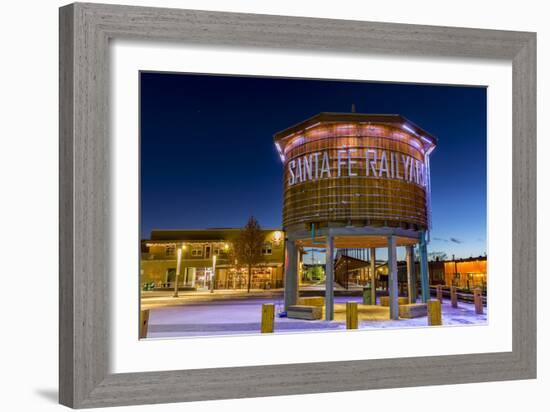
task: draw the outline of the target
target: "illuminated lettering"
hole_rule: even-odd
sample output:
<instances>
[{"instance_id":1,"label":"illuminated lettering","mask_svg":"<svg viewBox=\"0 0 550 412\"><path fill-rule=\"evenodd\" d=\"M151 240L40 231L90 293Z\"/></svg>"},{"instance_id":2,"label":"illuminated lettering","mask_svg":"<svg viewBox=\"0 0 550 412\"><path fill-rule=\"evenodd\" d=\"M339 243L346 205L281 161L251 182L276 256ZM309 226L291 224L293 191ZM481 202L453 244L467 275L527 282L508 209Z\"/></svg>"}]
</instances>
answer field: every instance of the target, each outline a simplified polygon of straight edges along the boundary
<instances>
[{"instance_id":1,"label":"illuminated lettering","mask_svg":"<svg viewBox=\"0 0 550 412\"><path fill-rule=\"evenodd\" d=\"M358 170L363 166L365 170L364 177L370 177L402 180L426 187L428 180L426 166L422 161L408 155L386 150L374 149L365 149L363 157L356 155L357 149L337 149L335 159L331 159L328 151L316 152L302 155L288 161L288 185L328 178L332 178L331 163L336 170L334 177L358 177Z\"/></svg>"},{"instance_id":2,"label":"illuminated lettering","mask_svg":"<svg viewBox=\"0 0 550 412\"><path fill-rule=\"evenodd\" d=\"M402 180L403 178L404 177L399 174L399 165L398 156L399 155L395 154L395 159L396 163L395 168L396 168L395 173L395 178L400 179Z\"/></svg>"},{"instance_id":3,"label":"illuminated lettering","mask_svg":"<svg viewBox=\"0 0 550 412\"><path fill-rule=\"evenodd\" d=\"M380 177L383 174L381 173L385 173L388 178L390 177L389 174L387 158L386 151L382 151L381 155L379 171L378 173Z\"/></svg>"},{"instance_id":4,"label":"illuminated lettering","mask_svg":"<svg viewBox=\"0 0 550 412\"><path fill-rule=\"evenodd\" d=\"M410 179L408 178L409 174L409 169L410 157L405 155L402 155L402 158L404 166L404 173L405 171L404 179L406 180Z\"/></svg>"},{"instance_id":5,"label":"illuminated lettering","mask_svg":"<svg viewBox=\"0 0 550 412\"><path fill-rule=\"evenodd\" d=\"M297 169L297 173L296 180L301 183L302 182L304 181L302 171L302 157L298 158Z\"/></svg>"},{"instance_id":6,"label":"illuminated lettering","mask_svg":"<svg viewBox=\"0 0 550 412\"><path fill-rule=\"evenodd\" d=\"M289 179L289 186L294 185L295 183L295 176L293 170L295 167L295 162L296 161L292 160L288 163Z\"/></svg>"},{"instance_id":7,"label":"illuminated lettering","mask_svg":"<svg viewBox=\"0 0 550 412\"><path fill-rule=\"evenodd\" d=\"M308 160L308 156L304 156L303 160L304 174L303 172L304 179L312 180L312 156L310 155Z\"/></svg>"},{"instance_id":8,"label":"illuminated lettering","mask_svg":"<svg viewBox=\"0 0 550 412\"><path fill-rule=\"evenodd\" d=\"M329 178L331 177L330 166L330 162L328 154L328 152L324 152L323 155L323 157L321 169L320 178L323 178L323 174L326 173Z\"/></svg>"},{"instance_id":9,"label":"illuminated lettering","mask_svg":"<svg viewBox=\"0 0 550 412\"><path fill-rule=\"evenodd\" d=\"M342 156L341 155L346 153L346 150L338 150L337 155L337 165L338 177L342 176L341 175L341 166L346 164L346 161L342 160Z\"/></svg>"},{"instance_id":10,"label":"illuminated lettering","mask_svg":"<svg viewBox=\"0 0 550 412\"><path fill-rule=\"evenodd\" d=\"M348 176L357 176L357 173L353 172L352 171L352 165L357 163L357 161L356 160L352 160L352 152L356 152L356 149L348 149L347 153L348 157Z\"/></svg>"},{"instance_id":11,"label":"illuminated lettering","mask_svg":"<svg viewBox=\"0 0 550 412\"><path fill-rule=\"evenodd\" d=\"M377 177L376 165L377 163L377 153L376 151L371 149L367 149L365 152L366 162L366 176L369 176L370 171L372 171L373 177ZM371 163L370 158L369 154L373 153L373 160Z\"/></svg>"},{"instance_id":12,"label":"illuminated lettering","mask_svg":"<svg viewBox=\"0 0 550 412\"><path fill-rule=\"evenodd\" d=\"M318 179L319 177L319 163L318 159L320 154L322 154L319 152L317 152L312 155L315 157L315 179Z\"/></svg>"}]
</instances>

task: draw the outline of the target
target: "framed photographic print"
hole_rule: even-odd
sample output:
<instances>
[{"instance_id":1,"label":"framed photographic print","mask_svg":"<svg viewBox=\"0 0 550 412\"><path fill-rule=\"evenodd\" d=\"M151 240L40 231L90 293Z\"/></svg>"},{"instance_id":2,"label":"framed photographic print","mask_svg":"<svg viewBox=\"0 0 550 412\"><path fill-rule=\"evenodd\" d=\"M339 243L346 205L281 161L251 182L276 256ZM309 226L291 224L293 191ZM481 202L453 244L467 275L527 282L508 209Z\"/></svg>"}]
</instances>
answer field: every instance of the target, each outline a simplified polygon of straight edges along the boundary
<instances>
[{"instance_id":1,"label":"framed photographic print","mask_svg":"<svg viewBox=\"0 0 550 412\"><path fill-rule=\"evenodd\" d=\"M534 378L536 374L535 90L536 36L531 33L75 3L60 10L60 402L77 408Z\"/></svg>"}]
</instances>

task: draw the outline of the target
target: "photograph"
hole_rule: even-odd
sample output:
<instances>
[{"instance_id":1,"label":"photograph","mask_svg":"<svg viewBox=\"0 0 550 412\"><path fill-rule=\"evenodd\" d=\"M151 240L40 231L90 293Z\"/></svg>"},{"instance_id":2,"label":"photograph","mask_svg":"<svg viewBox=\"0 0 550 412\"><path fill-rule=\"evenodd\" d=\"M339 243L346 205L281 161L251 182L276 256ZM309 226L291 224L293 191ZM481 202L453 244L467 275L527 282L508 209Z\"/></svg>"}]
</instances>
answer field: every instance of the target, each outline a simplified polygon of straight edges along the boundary
<instances>
[{"instance_id":1,"label":"photograph","mask_svg":"<svg viewBox=\"0 0 550 412\"><path fill-rule=\"evenodd\" d=\"M482 86L398 83L332 79L315 79L140 71L139 76L140 186L140 318L139 337L144 339L276 333L296 333L443 326L463 326L487 324L487 89Z\"/></svg>"},{"instance_id":2,"label":"photograph","mask_svg":"<svg viewBox=\"0 0 550 412\"><path fill-rule=\"evenodd\" d=\"M138 411L337 412L343 407L382 411L521 411L527 406L549 404L550 356L544 356L550 336L550 306L546 298L545 251L549 246L550 164L543 159L550 150L550 126L544 120L550 106L549 62L550 26L542 2L461 2L455 6L433 0L382 2L336 2L187 0L79 2L47 1L3 2L2 121L2 216L7 248L4 273L3 406L5 411L59 412L63 410Z\"/></svg>"}]
</instances>

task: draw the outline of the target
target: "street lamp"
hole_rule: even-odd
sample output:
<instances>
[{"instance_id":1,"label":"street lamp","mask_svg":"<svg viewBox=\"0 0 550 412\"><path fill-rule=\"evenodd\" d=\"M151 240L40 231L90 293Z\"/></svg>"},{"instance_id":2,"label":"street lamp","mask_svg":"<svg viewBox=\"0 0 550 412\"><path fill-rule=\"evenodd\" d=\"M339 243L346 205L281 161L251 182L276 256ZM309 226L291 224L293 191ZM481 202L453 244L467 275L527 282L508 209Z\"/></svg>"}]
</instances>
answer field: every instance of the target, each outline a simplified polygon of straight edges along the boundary
<instances>
[{"instance_id":1,"label":"street lamp","mask_svg":"<svg viewBox=\"0 0 550 412\"><path fill-rule=\"evenodd\" d=\"M175 280L174 293L173 297L178 297L178 287L180 271L181 266L182 254L183 250L185 250L185 246L183 243L181 247L177 249L177 260L176 275Z\"/></svg>"},{"instance_id":2,"label":"street lamp","mask_svg":"<svg viewBox=\"0 0 550 412\"><path fill-rule=\"evenodd\" d=\"M216 265L216 261L217 255L214 254L212 259L213 259L212 277L211 280L211 291L209 292L213 293L214 291L215 272Z\"/></svg>"}]
</instances>

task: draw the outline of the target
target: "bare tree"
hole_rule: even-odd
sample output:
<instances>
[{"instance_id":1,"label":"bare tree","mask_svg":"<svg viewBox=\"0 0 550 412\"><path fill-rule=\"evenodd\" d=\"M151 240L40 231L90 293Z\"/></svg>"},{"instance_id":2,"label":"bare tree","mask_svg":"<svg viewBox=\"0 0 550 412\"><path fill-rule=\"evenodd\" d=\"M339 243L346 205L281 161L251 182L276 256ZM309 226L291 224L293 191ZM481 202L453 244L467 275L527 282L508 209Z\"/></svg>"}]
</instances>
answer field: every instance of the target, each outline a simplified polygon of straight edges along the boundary
<instances>
[{"instance_id":1,"label":"bare tree","mask_svg":"<svg viewBox=\"0 0 550 412\"><path fill-rule=\"evenodd\" d=\"M235 256L239 263L240 264L248 268L248 292L250 292L251 283L252 267L260 263L263 260L262 249L264 242L264 235L258 222L252 215L245 226L241 230L234 244L234 250Z\"/></svg>"}]
</instances>

